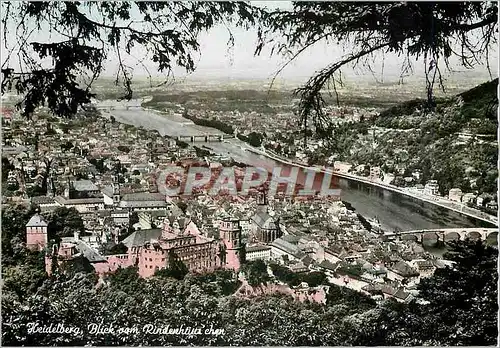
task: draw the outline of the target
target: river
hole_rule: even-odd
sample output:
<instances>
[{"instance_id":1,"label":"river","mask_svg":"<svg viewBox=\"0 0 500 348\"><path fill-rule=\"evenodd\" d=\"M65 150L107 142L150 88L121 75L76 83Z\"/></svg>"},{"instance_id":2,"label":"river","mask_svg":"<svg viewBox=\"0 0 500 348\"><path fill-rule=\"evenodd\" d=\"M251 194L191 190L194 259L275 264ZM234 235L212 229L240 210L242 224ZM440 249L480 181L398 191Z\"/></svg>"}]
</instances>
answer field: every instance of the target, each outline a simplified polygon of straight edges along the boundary
<instances>
[{"instance_id":1,"label":"river","mask_svg":"<svg viewBox=\"0 0 500 348\"><path fill-rule=\"evenodd\" d=\"M422 229L462 227L493 227L489 224L463 215L458 213L423 201L367 184L348 179L338 179L338 185L341 190L341 199L348 202L362 215L368 218L378 218L384 230L393 231L397 229L402 231ZM117 121L151 130L156 130L162 135L176 136L183 135L223 134L215 129L195 125L190 121L178 116L161 113L155 111L137 108L127 110L116 106L114 110L103 112L103 116L114 116ZM231 156L236 161L255 166L263 167L269 170L282 165L267 157L243 150L249 147L247 144L237 139L232 139L228 142L210 143L200 143L199 146L205 145L218 153Z\"/></svg>"}]
</instances>

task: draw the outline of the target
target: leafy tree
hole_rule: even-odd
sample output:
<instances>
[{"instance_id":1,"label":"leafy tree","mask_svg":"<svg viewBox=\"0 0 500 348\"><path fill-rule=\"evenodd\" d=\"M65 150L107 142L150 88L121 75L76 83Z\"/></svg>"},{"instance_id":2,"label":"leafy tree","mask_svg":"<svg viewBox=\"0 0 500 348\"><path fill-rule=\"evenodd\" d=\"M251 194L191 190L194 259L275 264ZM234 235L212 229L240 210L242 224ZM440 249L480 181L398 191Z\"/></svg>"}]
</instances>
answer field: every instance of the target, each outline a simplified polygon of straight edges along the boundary
<instances>
[{"instance_id":1,"label":"leafy tree","mask_svg":"<svg viewBox=\"0 0 500 348\"><path fill-rule=\"evenodd\" d=\"M16 180L16 182L10 183L8 183L6 188L8 189L6 190L13 191L17 191L19 188L19 184Z\"/></svg>"},{"instance_id":2,"label":"leafy tree","mask_svg":"<svg viewBox=\"0 0 500 348\"><path fill-rule=\"evenodd\" d=\"M120 268L112 274L108 276L107 280L109 281L112 286L120 287L124 292L126 287L129 291L125 292L129 293L134 291L134 286L138 285L143 282L143 279L139 277L138 271L138 267L131 267L124 268Z\"/></svg>"},{"instance_id":3,"label":"leafy tree","mask_svg":"<svg viewBox=\"0 0 500 348\"><path fill-rule=\"evenodd\" d=\"M234 134L234 130L232 126L230 124L214 119L198 118L194 116L184 115L183 114L184 117L189 119L191 120L197 125L214 128L219 130L225 133L230 135Z\"/></svg>"},{"instance_id":4,"label":"leafy tree","mask_svg":"<svg viewBox=\"0 0 500 348\"><path fill-rule=\"evenodd\" d=\"M168 257L168 263L167 267L156 271L154 276L165 277L170 277L174 278L178 280L182 280L189 272L189 270L185 264L179 258L171 248Z\"/></svg>"},{"instance_id":5,"label":"leafy tree","mask_svg":"<svg viewBox=\"0 0 500 348\"><path fill-rule=\"evenodd\" d=\"M320 285L326 285L327 281L327 277L326 276L323 272L319 272L315 271L316 272L311 272L305 273L302 277L302 281L308 283L308 285L312 287L316 287Z\"/></svg>"},{"instance_id":6,"label":"leafy tree","mask_svg":"<svg viewBox=\"0 0 500 348\"><path fill-rule=\"evenodd\" d=\"M184 213L182 214L185 214L188 206L186 202L182 201L178 201L176 204L179 209Z\"/></svg>"},{"instance_id":7,"label":"leafy tree","mask_svg":"<svg viewBox=\"0 0 500 348\"><path fill-rule=\"evenodd\" d=\"M420 297L428 302L422 310L426 325L426 331L430 333L429 339L440 345L494 345L497 339L497 315L498 311L497 294L498 275L497 271L498 249L486 245L480 241L467 241L457 241L450 243L451 251L444 257L453 262L453 266L436 270L433 277L423 279L419 285Z\"/></svg>"},{"instance_id":8,"label":"leafy tree","mask_svg":"<svg viewBox=\"0 0 500 348\"><path fill-rule=\"evenodd\" d=\"M443 61L447 67L450 56L457 56L465 67L471 67L482 61L496 41L495 34L497 27L497 3L484 2L424 3L417 2L395 3L383 3L301 2L294 2L292 10L278 10L265 14L259 32L259 42L255 54L260 54L264 46L270 45L277 54L281 54L290 58L283 68L318 41L336 42L351 46L350 52L338 61L332 63L311 77L305 85L295 90L295 94L300 97L299 113L304 125L304 129L308 129L308 118L312 116L314 127L322 130L329 121L321 108L326 104L322 94L323 89L332 86L335 92L337 86L342 84L341 69L350 64L364 64L370 68L375 53L392 52L406 57L403 66L403 74L412 69L409 57L423 58L426 79L427 101L430 105L434 104L433 90L436 80L444 89L440 64Z\"/></svg>"},{"instance_id":9,"label":"leafy tree","mask_svg":"<svg viewBox=\"0 0 500 348\"><path fill-rule=\"evenodd\" d=\"M359 277L361 276L363 272L361 266L357 264L353 265L347 264L342 264L336 271L340 274L347 275L355 277Z\"/></svg>"},{"instance_id":10,"label":"leafy tree","mask_svg":"<svg viewBox=\"0 0 500 348\"><path fill-rule=\"evenodd\" d=\"M127 153L131 152L130 151L130 148L126 146L120 145L116 147L118 148L117 149L122 152Z\"/></svg>"},{"instance_id":11,"label":"leafy tree","mask_svg":"<svg viewBox=\"0 0 500 348\"><path fill-rule=\"evenodd\" d=\"M128 249L123 243L119 243L115 245L114 245L108 250L108 254L112 255L119 254L123 254L127 253Z\"/></svg>"},{"instance_id":12,"label":"leafy tree","mask_svg":"<svg viewBox=\"0 0 500 348\"><path fill-rule=\"evenodd\" d=\"M69 140L65 143L61 144L61 150L62 148L63 152L65 152L73 148L74 147L73 142L72 144Z\"/></svg>"},{"instance_id":13,"label":"leafy tree","mask_svg":"<svg viewBox=\"0 0 500 348\"><path fill-rule=\"evenodd\" d=\"M182 149L184 149L188 147L189 145L188 143L178 140L176 140L176 145L180 147Z\"/></svg>"},{"instance_id":14,"label":"leafy tree","mask_svg":"<svg viewBox=\"0 0 500 348\"><path fill-rule=\"evenodd\" d=\"M5 182L6 182L8 178L8 174L10 171L15 169L14 165L10 163L10 162L7 157L2 157L2 181Z\"/></svg>"},{"instance_id":15,"label":"leafy tree","mask_svg":"<svg viewBox=\"0 0 500 348\"><path fill-rule=\"evenodd\" d=\"M242 270L245 274L249 285L254 286L265 284L270 280L270 278L267 270L267 266L263 260L258 259L254 261L249 262L243 265Z\"/></svg>"},{"instance_id":16,"label":"leafy tree","mask_svg":"<svg viewBox=\"0 0 500 348\"><path fill-rule=\"evenodd\" d=\"M91 274L95 274L95 270L87 258L86 259L83 255L79 255L70 260L64 262L59 265L59 270L58 271L66 274L70 277L74 276L74 274L81 272Z\"/></svg>"},{"instance_id":17,"label":"leafy tree","mask_svg":"<svg viewBox=\"0 0 500 348\"><path fill-rule=\"evenodd\" d=\"M228 296L233 294L238 289L241 284L237 279L237 277L234 271L225 269L219 269L211 273L209 273L198 275L194 275L193 280L206 291L214 295L221 295ZM214 288L210 285L215 283Z\"/></svg>"},{"instance_id":18,"label":"leafy tree","mask_svg":"<svg viewBox=\"0 0 500 348\"><path fill-rule=\"evenodd\" d=\"M77 210L75 208L58 207L54 211L44 214L48 222L48 230L49 238L53 238L58 239L64 237L73 236L74 232L78 232L82 235L85 231L83 221Z\"/></svg>"},{"instance_id":19,"label":"leafy tree","mask_svg":"<svg viewBox=\"0 0 500 348\"><path fill-rule=\"evenodd\" d=\"M92 158L88 160L96 169L98 173L104 173L105 171L104 159L98 159Z\"/></svg>"},{"instance_id":20,"label":"leafy tree","mask_svg":"<svg viewBox=\"0 0 500 348\"><path fill-rule=\"evenodd\" d=\"M132 99L132 68L125 63L125 56L134 57L134 50L138 49L156 64L159 71L169 76L175 63L190 73L195 69L194 53L199 51L198 37L203 32L221 23L232 22L241 27L254 23L255 9L243 2L208 2L204 3L156 2L66 3L48 2L7 2L2 4L2 23L7 35L13 35L18 42L25 42L29 44L8 46L3 69L2 94L14 90L25 96L18 105L28 117L38 106L47 105L52 112L59 116L70 116L76 114L79 106L86 106L95 95L91 91L91 85L100 74L110 51L114 51L118 59L116 83L122 82L125 90L123 98ZM40 32L52 34L52 40L48 42L35 41L30 37ZM52 66L46 67L38 63L42 59L53 62ZM234 37L229 32L231 44ZM15 57L20 57L16 63Z\"/></svg>"},{"instance_id":21,"label":"leafy tree","mask_svg":"<svg viewBox=\"0 0 500 348\"><path fill-rule=\"evenodd\" d=\"M34 207L29 208L19 205L14 206L7 206L2 209L2 265L7 265L15 263L23 259L21 248L26 241L26 225L31 217L36 213Z\"/></svg>"},{"instance_id":22,"label":"leafy tree","mask_svg":"<svg viewBox=\"0 0 500 348\"><path fill-rule=\"evenodd\" d=\"M247 137L248 139L248 143L253 146L256 147L260 147L262 143L263 137L263 135L255 132L251 132Z\"/></svg>"},{"instance_id":23,"label":"leafy tree","mask_svg":"<svg viewBox=\"0 0 500 348\"><path fill-rule=\"evenodd\" d=\"M271 271L272 269L273 274L278 280L288 284L288 285L293 286L299 285L301 281L299 275L293 272L289 269L285 267L278 264L272 263L270 265Z\"/></svg>"},{"instance_id":24,"label":"leafy tree","mask_svg":"<svg viewBox=\"0 0 500 348\"><path fill-rule=\"evenodd\" d=\"M28 196L29 197L33 197L42 196L46 194L46 190L44 190L41 186L37 185L33 185L33 186L26 189L26 193Z\"/></svg>"},{"instance_id":25,"label":"leafy tree","mask_svg":"<svg viewBox=\"0 0 500 348\"><path fill-rule=\"evenodd\" d=\"M37 292L36 291L47 277L45 270L44 252L32 251L25 248L21 248L15 261L16 265L8 266L8 262L3 262L2 277L4 281L3 286L3 290L7 291L11 291L16 294L20 298L24 298Z\"/></svg>"}]
</instances>

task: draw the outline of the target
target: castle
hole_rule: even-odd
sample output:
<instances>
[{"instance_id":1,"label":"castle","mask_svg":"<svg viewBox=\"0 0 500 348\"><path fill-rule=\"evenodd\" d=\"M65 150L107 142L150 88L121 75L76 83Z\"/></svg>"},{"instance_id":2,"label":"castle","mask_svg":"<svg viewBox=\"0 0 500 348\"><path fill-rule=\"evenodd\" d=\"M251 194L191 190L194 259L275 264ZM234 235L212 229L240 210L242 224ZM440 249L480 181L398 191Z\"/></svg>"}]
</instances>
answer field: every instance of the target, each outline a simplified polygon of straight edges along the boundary
<instances>
[{"instance_id":1,"label":"castle","mask_svg":"<svg viewBox=\"0 0 500 348\"><path fill-rule=\"evenodd\" d=\"M244 257L244 245L242 245L241 227L238 220L228 218L222 221L219 228L220 239L206 237L190 219L178 219L171 222L166 218L162 229L138 230L123 240L123 244L127 247L127 253L115 255L101 255L76 233L71 237L63 237L58 245L54 245L52 249L47 251L46 258L46 272L51 275L54 260L59 264L73 260L78 257L82 256L86 258L94 268L97 274L102 275L114 272L118 269L136 265L140 277L150 277L158 270L169 267L172 260L179 260L183 262L190 272L208 272L220 268L231 269L238 271ZM35 250L44 250L48 245L47 224L39 214L31 218L26 226L27 246Z\"/></svg>"}]
</instances>

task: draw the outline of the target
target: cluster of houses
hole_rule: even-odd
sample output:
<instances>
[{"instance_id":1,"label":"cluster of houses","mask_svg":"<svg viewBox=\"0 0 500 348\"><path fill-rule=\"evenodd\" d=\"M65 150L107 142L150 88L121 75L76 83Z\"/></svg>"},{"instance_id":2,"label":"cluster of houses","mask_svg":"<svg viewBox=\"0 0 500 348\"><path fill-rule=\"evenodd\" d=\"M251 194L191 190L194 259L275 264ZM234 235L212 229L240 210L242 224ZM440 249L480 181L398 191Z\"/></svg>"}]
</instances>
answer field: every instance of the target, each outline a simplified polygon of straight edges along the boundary
<instances>
[{"instance_id":1,"label":"cluster of houses","mask_svg":"<svg viewBox=\"0 0 500 348\"><path fill-rule=\"evenodd\" d=\"M377 296L381 293L403 301L408 300L420 278L443 266L413 242L382 242L375 233L366 230L355 213L350 211L341 202L315 198L308 201L269 197L264 194L253 197L227 196L210 196L201 192L189 198L169 197L159 193L154 175L159 170L175 163L209 160L213 163L224 159L208 156L201 160L193 148L181 146L175 140L147 131L101 119L76 127L69 121L60 120L56 122L36 116L32 122L11 121L4 131L4 155L13 168L9 178L17 178L19 185L5 203L27 203L37 206L42 214L61 207L74 208L82 218L86 233L67 235L54 245L48 233L48 225L40 213L36 215L26 225L27 246L47 250L46 266L49 273L58 265L82 256L90 262L98 274L104 275L123 267L136 266L141 276L148 277L171 264L172 260L181 260L192 272L204 272L219 268L239 269L242 262L261 259L282 264L297 273L319 270L328 275L330 281ZM110 245L123 245L121 253L109 252ZM36 194L29 193L34 186L44 191Z\"/></svg>"},{"instance_id":2,"label":"cluster of houses","mask_svg":"<svg viewBox=\"0 0 500 348\"><path fill-rule=\"evenodd\" d=\"M331 283L352 288L378 298L392 297L400 301L410 301L417 292L416 286L422 277L430 276L436 268L444 267L443 261L430 257L419 245L408 243L381 242L376 235L364 229L354 212L349 211L341 202L295 202L287 200L267 200L261 194L255 199L251 198L239 204L222 202L215 211L200 210L201 204L184 212L171 200L131 201L131 205L124 209L119 206L120 202L108 196L109 202L104 203L104 211L111 213L100 223L117 226L121 223L125 226L131 212L138 212L141 216L140 222L134 224L135 231L119 242L119 232L109 229L109 233L99 233L95 228L90 236L80 236L78 232L64 238L49 248L48 224L40 214L34 215L26 226L27 247L47 250L46 269L49 274L53 271L55 261L58 265L81 256L89 261L99 275L105 275L125 267L136 266L141 277L149 277L159 270L169 267L174 260L181 260L191 272L206 272L221 268L239 270L243 262L259 260L278 263L297 273L316 271L324 272ZM103 243L110 240L126 246L126 252L119 254L106 254L101 252ZM331 221L331 226L336 232L317 225L316 221ZM294 293L301 299L308 298L299 295L308 285L303 283ZM232 209L239 211L241 216L232 216ZM317 301L324 302L325 296L320 296ZM144 210L145 201L151 206ZM322 288L320 292L324 295L327 289Z\"/></svg>"}]
</instances>

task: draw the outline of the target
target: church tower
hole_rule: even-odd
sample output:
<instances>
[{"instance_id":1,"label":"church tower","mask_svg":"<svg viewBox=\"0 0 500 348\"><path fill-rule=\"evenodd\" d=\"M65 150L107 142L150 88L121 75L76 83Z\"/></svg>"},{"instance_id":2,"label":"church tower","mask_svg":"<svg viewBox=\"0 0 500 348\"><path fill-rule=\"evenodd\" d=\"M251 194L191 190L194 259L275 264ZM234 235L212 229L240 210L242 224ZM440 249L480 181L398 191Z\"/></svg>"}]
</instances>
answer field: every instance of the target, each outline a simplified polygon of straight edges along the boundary
<instances>
[{"instance_id":1,"label":"church tower","mask_svg":"<svg viewBox=\"0 0 500 348\"><path fill-rule=\"evenodd\" d=\"M47 196L52 197L54 197L55 193L55 187L53 177L54 176L50 175L47 181Z\"/></svg>"},{"instance_id":2,"label":"church tower","mask_svg":"<svg viewBox=\"0 0 500 348\"><path fill-rule=\"evenodd\" d=\"M268 211L268 207L267 190L262 189L260 190L259 191L257 197L257 211L260 212L266 212Z\"/></svg>"},{"instance_id":3,"label":"church tower","mask_svg":"<svg viewBox=\"0 0 500 348\"><path fill-rule=\"evenodd\" d=\"M241 227L238 219L226 218L220 222L219 229L220 238L223 244L223 249L220 256L221 260L221 264L223 268L232 269L236 271L239 270L244 257L244 247L242 244L242 238Z\"/></svg>"},{"instance_id":4,"label":"church tower","mask_svg":"<svg viewBox=\"0 0 500 348\"><path fill-rule=\"evenodd\" d=\"M68 199L74 198L74 190L73 183L68 176L67 181L67 185L65 189L64 194L65 198Z\"/></svg>"},{"instance_id":5,"label":"church tower","mask_svg":"<svg viewBox=\"0 0 500 348\"><path fill-rule=\"evenodd\" d=\"M121 198L120 195L120 186L118 178L118 175L115 175L113 178L112 191L113 189L113 202L114 206L117 206L119 203Z\"/></svg>"}]
</instances>

